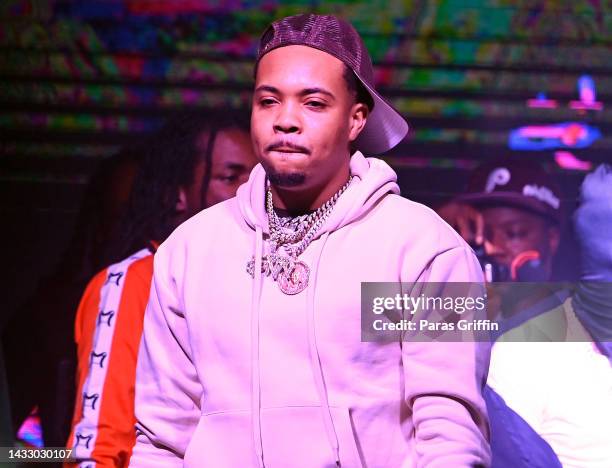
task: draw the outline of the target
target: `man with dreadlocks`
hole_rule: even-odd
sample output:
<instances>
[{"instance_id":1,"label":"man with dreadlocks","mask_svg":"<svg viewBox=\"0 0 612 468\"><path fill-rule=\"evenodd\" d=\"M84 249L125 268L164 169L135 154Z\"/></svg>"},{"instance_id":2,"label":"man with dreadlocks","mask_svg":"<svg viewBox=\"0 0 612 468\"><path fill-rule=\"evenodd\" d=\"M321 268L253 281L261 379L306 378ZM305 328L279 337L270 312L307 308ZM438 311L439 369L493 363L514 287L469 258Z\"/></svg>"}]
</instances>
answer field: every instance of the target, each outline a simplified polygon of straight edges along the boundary
<instances>
[{"instance_id":1,"label":"man with dreadlocks","mask_svg":"<svg viewBox=\"0 0 612 468\"><path fill-rule=\"evenodd\" d=\"M143 151L144 156L130 198L129 209L122 223L120 234L113 244L109 256L114 263L95 276L88 285L79 305L75 325L75 338L78 346L77 393L71 433L67 444L78 462L95 462L97 467L121 467L127 465L135 438L134 393L136 358L142 330L142 324L153 272L153 254L157 246L181 223L199 211L233 196L255 163L248 132L240 121L230 116L215 115L206 117L183 117L169 123L146 142Z\"/></svg>"}]
</instances>

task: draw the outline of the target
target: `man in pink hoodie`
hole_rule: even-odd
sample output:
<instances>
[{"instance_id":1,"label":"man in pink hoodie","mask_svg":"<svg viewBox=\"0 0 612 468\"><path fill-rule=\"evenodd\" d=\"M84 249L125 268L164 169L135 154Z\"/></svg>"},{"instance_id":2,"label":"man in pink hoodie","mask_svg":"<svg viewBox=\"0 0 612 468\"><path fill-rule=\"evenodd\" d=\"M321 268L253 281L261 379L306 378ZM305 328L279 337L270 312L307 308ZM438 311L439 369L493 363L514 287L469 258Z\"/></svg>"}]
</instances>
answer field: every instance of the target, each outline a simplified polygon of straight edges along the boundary
<instances>
[{"instance_id":1,"label":"man in pink hoodie","mask_svg":"<svg viewBox=\"0 0 612 468\"><path fill-rule=\"evenodd\" d=\"M488 421L481 393L489 358L487 347L474 342L361 341L361 282L481 282L483 277L476 259L464 241L430 209L400 197L395 172L382 160L364 157L363 153L379 154L393 147L406 135L408 127L402 117L374 91L371 60L359 35L349 24L333 16L306 14L277 20L263 33L257 58L251 127L254 149L260 161L235 198L207 209L179 227L158 250L138 363L136 396L137 440L130 467L289 467L293 468L352 467L462 467L489 466Z\"/></svg>"}]
</instances>

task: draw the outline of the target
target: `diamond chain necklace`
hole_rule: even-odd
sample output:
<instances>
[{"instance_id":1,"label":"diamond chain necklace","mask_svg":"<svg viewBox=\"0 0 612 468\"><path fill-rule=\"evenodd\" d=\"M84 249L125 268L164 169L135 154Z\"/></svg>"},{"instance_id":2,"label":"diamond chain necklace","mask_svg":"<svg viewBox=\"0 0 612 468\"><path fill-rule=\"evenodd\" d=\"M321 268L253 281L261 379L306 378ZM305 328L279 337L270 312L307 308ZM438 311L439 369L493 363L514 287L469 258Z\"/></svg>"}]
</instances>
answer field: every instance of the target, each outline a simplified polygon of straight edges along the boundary
<instances>
[{"instance_id":1,"label":"diamond chain necklace","mask_svg":"<svg viewBox=\"0 0 612 468\"><path fill-rule=\"evenodd\" d=\"M338 190L328 201L312 213L294 218L288 217L279 218L274 209L272 191L267 180L266 203L270 236L270 253L262 257L262 272L263 276L272 276L273 280L277 282L281 291L287 294L296 294L302 291L307 287L310 273L310 268L303 262L296 259L302 254L312 241L319 230L330 215L338 199L348 187L352 180L352 175L345 185ZM247 272L254 278L255 261L254 256L247 264ZM285 256L280 252L285 251Z\"/></svg>"}]
</instances>

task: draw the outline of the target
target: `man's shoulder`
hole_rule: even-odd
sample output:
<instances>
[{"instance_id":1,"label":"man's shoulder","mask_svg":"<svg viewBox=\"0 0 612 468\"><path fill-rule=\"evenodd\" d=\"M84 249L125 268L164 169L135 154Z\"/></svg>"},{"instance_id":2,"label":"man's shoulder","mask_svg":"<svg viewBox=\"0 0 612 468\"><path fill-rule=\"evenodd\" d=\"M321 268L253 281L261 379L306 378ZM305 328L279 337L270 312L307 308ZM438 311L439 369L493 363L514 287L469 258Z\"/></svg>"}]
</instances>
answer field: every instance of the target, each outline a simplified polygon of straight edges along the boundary
<instances>
[{"instance_id":1,"label":"man's shoulder","mask_svg":"<svg viewBox=\"0 0 612 468\"><path fill-rule=\"evenodd\" d=\"M107 279L108 273L108 266L107 266L97 272L89 281L86 288L86 292L92 290L96 289L100 289Z\"/></svg>"},{"instance_id":2,"label":"man's shoulder","mask_svg":"<svg viewBox=\"0 0 612 468\"><path fill-rule=\"evenodd\" d=\"M155 263L159 262L162 257L165 258L169 256L175 257L177 253L182 252L184 256L186 249L190 250L213 243L212 241L220 235L224 235L233 227L239 226L239 224L244 222L240 216L238 205L235 197L201 211L177 227L172 233L159 247L155 256Z\"/></svg>"},{"instance_id":3,"label":"man's shoulder","mask_svg":"<svg viewBox=\"0 0 612 468\"><path fill-rule=\"evenodd\" d=\"M93 314L97 316L100 308L100 301L103 300L101 291L107 285L119 285L123 283L122 296L129 294L135 289L142 290L148 293L153 273L153 255L147 255L143 257L130 256L120 261L110 265L99 271L89 282L81 298L81 314L85 316Z\"/></svg>"},{"instance_id":4,"label":"man's shoulder","mask_svg":"<svg viewBox=\"0 0 612 468\"><path fill-rule=\"evenodd\" d=\"M406 197L396 194L388 193L383 199L383 204L388 210L392 210L398 214L409 214L416 215L428 219L438 218L437 214L432 209L421 203L412 200Z\"/></svg>"},{"instance_id":5,"label":"man's shoulder","mask_svg":"<svg viewBox=\"0 0 612 468\"><path fill-rule=\"evenodd\" d=\"M118 262L107 266L94 275L88 284L86 290L100 290L109 280L109 275L114 275L114 279L123 277L124 275L132 277L136 276L149 279L153 271L153 255L149 254L142 256L131 255Z\"/></svg>"},{"instance_id":6,"label":"man's shoulder","mask_svg":"<svg viewBox=\"0 0 612 468\"><path fill-rule=\"evenodd\" d=\"M240 222L237 203L237 199L235 197L214 205L201 211L190 218L177 227L164 244L178 240L185 240L195 236L199 238L203 236L207 236L216 231L225 229L230 225Z\"/></svg>"},{"instance_id":7,"label":"man's shoulder","mask_svg":"<svg viewBox=\"0 0 612 468\"><path fill-rule=\"evenodd\" d=\"M431 208L423 204L395 194L388 194L381 202L378 211L382 222L388 223L393 227L395 231L406 234L413 233L420 236L424 235L441 240L459 247L465 245L465 243L458 233L453 229Z\"/></svg>"},{"instance_id":8,"label":"man's shoulder","mask_svg":"<svg viewBox=\"0 0 612 468\"><path fill-rule=\"evenodd\" d=\"M153 254L151 254L135 260L128 266L127 275L133 278L137 278L144 282L150 282L153 272Z\"/></svg>"}]
</instances>

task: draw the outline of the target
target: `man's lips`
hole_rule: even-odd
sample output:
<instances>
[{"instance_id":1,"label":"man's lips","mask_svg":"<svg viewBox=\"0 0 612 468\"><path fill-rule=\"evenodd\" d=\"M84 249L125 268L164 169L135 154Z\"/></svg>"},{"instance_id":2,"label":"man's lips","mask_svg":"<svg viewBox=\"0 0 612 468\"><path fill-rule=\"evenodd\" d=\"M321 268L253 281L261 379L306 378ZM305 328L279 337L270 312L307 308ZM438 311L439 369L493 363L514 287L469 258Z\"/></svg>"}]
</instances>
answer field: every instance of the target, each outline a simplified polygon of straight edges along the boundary
<instances>
[{"instance_id":1,"label":"man's lips","mask_svg":"<svg viewBox=\"0 0 612 468\"><path fill-rule=\"evenodd\" d=\"M302 151L296 150L289 148L276 148L271 151L275 151L279 153L302 153Z\"/></svg>"},{"instance_id":2,"label":"man's lips","mask_svg":"<svg viewBox=\"0 0 612 468\"><path fill-rule=\"evenodd\" d=\"M279 149L281 148L272 150L267 153L271 159L275 159L279 161L298 161L307 160L309 157L309 153L293 149Z\"/></svg>"},{"instance_id":3,"label":"man's lips","mask_svg":"<svg viewBox=\"0 0 612 468\"><path fill-rule=\"evenodd\" d=\"M275 152L283 154L303 154L308 155L311 153L307 148L300 145L289 142L277 142L267 146L266 149L267 152Z\"/></svg>"},{"instance_id":4,"label":"man's lips","mask_svg":"<svg viewBox=\"0 0 612 468\"><path fill-rule=\"evenodd\" d=\"M272 152L287 153L306 154L308 154L304 151L291 148L289 148L279 147L281 148L276 148L269 150Z\"/></svg>"}]
</instances>

